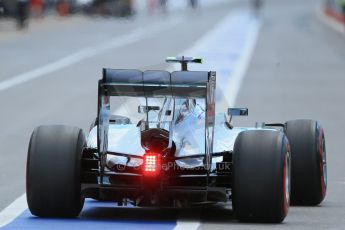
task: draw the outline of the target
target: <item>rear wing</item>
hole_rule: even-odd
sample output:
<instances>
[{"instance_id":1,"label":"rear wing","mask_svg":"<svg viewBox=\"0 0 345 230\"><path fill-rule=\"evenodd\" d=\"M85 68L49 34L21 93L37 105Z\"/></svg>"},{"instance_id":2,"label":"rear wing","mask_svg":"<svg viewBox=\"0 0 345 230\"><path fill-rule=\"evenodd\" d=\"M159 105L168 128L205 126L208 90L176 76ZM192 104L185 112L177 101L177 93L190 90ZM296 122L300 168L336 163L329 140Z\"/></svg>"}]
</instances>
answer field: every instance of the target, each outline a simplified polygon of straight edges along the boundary
<instances>
[{"instance_id":1,"label":"rear wing","mask_svg":"<svg viewBox=\"0 0 345 230\"><path fill-rule=\"evenodd\" d=\"M108 136L110 109L110 96L120 96L153 98L157 97L177 98L196 99L200 98L205 99L205 168L209 171L212 159L211 155L213 151L213 141L215 117L215 98L216 76L216 72L198 71L176 71L171 73L167 71L145 71L126 69L103 69L103 75L101 80L99 80L98 104L97 145L101 162L105 162L108 146ZM105 165L102 165L101 171L104 170Z\"/></svg>"},{"instance_id":2,"label":"rear wing","mask_svg":"<svg viewBox=\"0 0 345 230\"><path fill-rule=\"evenodd\" d=\"M102 88L107 92L107 96L122 96L145 97L170 97L193 98L207 98L207 88L211 81L211 72L203 71L176 71L171 73L166 71L151 71L153 70L146 71L118 69L103 69L103 77L100 83L100 87Z\"/></svg>"}]
</instances>

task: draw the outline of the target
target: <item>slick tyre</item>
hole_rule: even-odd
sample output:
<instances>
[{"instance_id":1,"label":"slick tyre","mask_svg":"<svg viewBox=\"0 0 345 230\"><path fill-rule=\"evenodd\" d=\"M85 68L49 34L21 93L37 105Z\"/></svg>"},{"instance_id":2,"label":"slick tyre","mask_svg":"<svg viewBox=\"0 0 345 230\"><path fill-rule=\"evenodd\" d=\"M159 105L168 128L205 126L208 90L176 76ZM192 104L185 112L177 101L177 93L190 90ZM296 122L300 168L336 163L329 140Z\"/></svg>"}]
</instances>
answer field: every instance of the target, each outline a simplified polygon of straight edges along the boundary
<instances>
[{"instance_id":1,"label":"slick tyre","mask_svg":"<svg viewBox=\"0 0 345 230\"><path fill-rule=\"evenodd\" d=\"M286 122L286 134L289 140L291 148L291 159L292 163L291 176L291 201L293 205L317 205L321 203L326 195L327 185L327 172L326 149L324 132L321 126L317 121L309 120L294 120Z\"/></svg>"},{"instance_id":2,"label":"slick tyre","mask_svg":"<svg viewBox=\"0 0 345 230\"><path fill-rule=\"evenodd\" d=\"M82 151L85 145L85 137L83 131L79 128L55 125L57 126L40 126L33 131L30 141L27 160L26 187L27 200L29 209L33 215L41 217L74 217L78 216L83 207L84 201L81 195L81 184L80 179Z\"/></svg>"},{"instance_id":3,"label":"slick tyre","mask_svg":"<svg viewBox=\"0 0 345 230\"><path fill-rule=\"evenodd\" d=\"M283 221L288 212L290 201L290 170L291 166L289 142L284 133L272 130L253 130L240 133L235 142L233 156L233 209L238 220L244 222L262 222L279 223Z\"/></svg>"}]
</instances>

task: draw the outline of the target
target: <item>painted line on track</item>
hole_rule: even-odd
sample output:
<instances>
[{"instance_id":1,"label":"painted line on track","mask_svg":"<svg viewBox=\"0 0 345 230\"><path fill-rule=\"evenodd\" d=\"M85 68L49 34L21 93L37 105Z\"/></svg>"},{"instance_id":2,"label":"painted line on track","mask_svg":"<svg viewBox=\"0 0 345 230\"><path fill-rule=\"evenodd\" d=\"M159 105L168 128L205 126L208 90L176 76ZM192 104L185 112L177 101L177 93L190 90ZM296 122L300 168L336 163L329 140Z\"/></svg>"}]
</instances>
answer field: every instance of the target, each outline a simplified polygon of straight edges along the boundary
<instances>
[{"instance_id":1,"label":"painted line on track","mask_svg":"<svg viewBox=\"0 0 345 230\"><path fill-rule=\"evenodd\" d=\"M18 198L12 203L7 207L0 212L0 228L8 224L14 220L17 217L24 212L27 208L26 194L24 194Z\"/></svg>"},{"instance_id":2,"label":"painted line on track","mask_svg":"<svg viewBox=\"0 0 345 230\"><path fill-rule=\"evenodd\" d=\"M189 69L194 70L213 70L217 72L216 95L216 108L217 112L226 112L228 108L234 106L239 91L254 50L258 36L261 24L257 17L250 12L244 11L236 11L231 13L203 38L196 42L194 46L179 55L202 57L204 61L202 65L194 65ZM191 221L189 217L186 219L183 212L179 217L175 230L197 230L200 226L200 221Z\"/></svg>"},{"instance_id":3,"label":"painted line on track","mask_svg":"<svg viewBox=\"0 0 345 230\"><path fill-rule=\"evenodd\" d=\"M114 228L130 230L140 229L157 230L170 230L174 228L177 222L165 218L161 213L165 211L150 209L145 209L129 207L124 207L116 208L113 202L101 202L88 199L85 202L85 206L81 215L77 218L41 218L32 216L28 209L21 213L20 217L4 226L1 230L25 229L30 230L49 229L53 230L58 229L78 230L80 229L87 230ZM154 216L163 216L162 220L156 220Z\"/></svg>"},{"instance_id":4,"label":"painted line on track","mask_svg":"<svg viewBox=\"0 0 345 230\"><path fill-rule=\"evenodd\" d=\"M217 101L229 107L233 106L254 49L260 27L260 23L250 12L244 11L236 11L231 13L223 20L210 32L205 36L196 42L194 46L182 53L183 55L204 57L205 64L199 67L195 66L190 69L209 70L213 70L217 71ZM127 229L158 229L193 230L200 227L200 220L194 220L186 219L185 213L180 213L176 222L174 221L154 221L136 220L125 221L118 219L103 219L88 215L88 213L93 213L97 210L105 210L109 211L109 208L115 208L113 203L95 202L87 201L80 218L64 220L65 219L47 219L32 217L30 213L27 209L26 195L24 194L1 212L0 213L0 228L8 230L19 228L38 229L38 226L44 228L67 229L91 229L105 227L110 224ZM50 73L79 62L88 57L92 57L107 51L107 50L130 44L144 37L147 30L137 30L130 34L113 40L100 46L86 49L48 65L18 76L12 79L0 83L0 91L4 90L34 79L44 76ZM160 31L166 24L149 29L151 34ZM172 25L179 21L171 21ZM199 215L197 219L200 219L200 213L195 215Z\"/></svg>"},{"instance_id":5,"label":"painted line on track","mask_svg":"<svg viewBox=\"0 0 345 230\"><path fill-rule=\"evenodd\" d=\"M143 28L136 29L130 33L113 39L102 44L91 47L87 47L60 59L56 61L24 73L16 76L14 76L7 80L0 82L0 92L11 88L32 80L42 77L49 77L49 74L70 66L80 62L85 59L93 57L109 51L109 50L118 48L135 43L136 42L154 35L170 27L179 24L184 20L181 18L174 18L166 22L162 22L156 23L150 26Z\"/></svg>"},{"instance_id":6,"label":"painted line on track","mask_svg":"<svg viewBox=\"0 0 345 230\"><path fill-rule=\"evenodd\" d=\"M195 230L199 228L200 226L200 220L194 220L196 219L200 219L200 211L194 211L193 213L183 212L180 213L177 220L176 227L175 226L174 230Z\"/></svg>"},{"instance_id":7,"label":"painted line on track","mask_svg":"<svg viewBox=\"0 0 345 230\"><path fill-rule=\"evenodd\" d=\"M217 112L223 112L227 111L227 108L235 105L236 98L251 59L257 40L261 25L260 20L250 11L240 10L232 13L219 23L219 25L196 43L194 47L181 54L181 55L201 57L203 58L203 65L194 65L189 69L196 70L213 70L217 72L217 81L216 98L217 102L216 107Z\"/></svg>"}]
</instances>

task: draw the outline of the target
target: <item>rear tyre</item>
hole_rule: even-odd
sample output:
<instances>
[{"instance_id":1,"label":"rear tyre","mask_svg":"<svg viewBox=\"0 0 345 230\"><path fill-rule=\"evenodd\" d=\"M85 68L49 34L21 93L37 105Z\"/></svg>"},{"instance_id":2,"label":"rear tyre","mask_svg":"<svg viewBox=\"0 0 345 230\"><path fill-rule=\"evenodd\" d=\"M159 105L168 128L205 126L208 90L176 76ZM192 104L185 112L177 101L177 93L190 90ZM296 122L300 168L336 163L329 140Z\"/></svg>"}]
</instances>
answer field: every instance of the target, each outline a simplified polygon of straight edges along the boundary
<instances>
[{"instance_id":1,"label":"rear tyre","mask_svg":"<svg viewBox=\"0 0 345 230\"><path fill-rule=\"evenodd\" d=\"M290 153L288 139L282 132L270 130L252 130L240 133L235 142L233 157L233 209L238 220L246 222L269 222L278 223L283 221L288 212L290 201Z\"/></svg>"},{"instance_id":2,"label":"rear tyre","mask_svg":"<svg viewBox=\"0 0 345 230\"><path fill-rule=\"evenodd\" d=\"M295 205L317 205L322 202L326 194L327 186L327 172L326 151L324 131L318 122L311 120L295 120L286 122L286 134L289 140L291 147L291 158L292 162L291 177L291 202Z\"/></svg>"},{"instance_id":3,"label":"rear tyre","mask_svg":"<svg viewBox=\"0 0 345 230\"><path fill-rule=\"evenodd\" d=\"M83 131L79 128L55 125L57 126L41 126L35 129L31 137L28 151L26 179L26 190L28 205L29 209L33 215L43 217L75 217L79 215L84 203L84 199L81 195L81 186L80 177L82 152L85 145L85 137Z\"/></svg>"}]
</instances>

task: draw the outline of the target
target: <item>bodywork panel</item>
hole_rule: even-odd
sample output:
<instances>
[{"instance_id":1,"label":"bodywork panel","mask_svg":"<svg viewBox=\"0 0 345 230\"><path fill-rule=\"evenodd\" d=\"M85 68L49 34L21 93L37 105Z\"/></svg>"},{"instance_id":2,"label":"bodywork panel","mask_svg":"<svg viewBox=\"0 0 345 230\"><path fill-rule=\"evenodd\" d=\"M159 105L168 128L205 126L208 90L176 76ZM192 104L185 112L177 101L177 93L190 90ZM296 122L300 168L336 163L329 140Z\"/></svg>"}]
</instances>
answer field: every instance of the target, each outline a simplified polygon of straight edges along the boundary
<instances>
[{"instance_id":1,"label":"bodywork panel","mask_svg":"<svg viewBox=\"0 0 345 230\"><path fill-rule=\"evenodd\" d=\"M178 157L198 155L205 154L204 123L203 113L199 109L195 109L196 111L191 112L176 124L174 128L173 140L176 145L176 151L175 156ZM135 124L110 124L108 134L108 151L140 156L145 155L145 150L141 145L140 128ZM224 114L220 113L216 115L213 148L213 153L219 153L233 150L234 143L239 133L245 130L249 130L254 128L242 128L238 127L230 129L226 126L225 122ZM121 164L133 167L139 166L143 163L142 159L132 158L131 157L129 162L127 157L108 155L107 158L107 166L111 168L114 164ZM181 167L187 168L196 167L201 167L203 164L203 158L192 158L175 161ZM90 130L86 145L90 148L97 148L97 125ZM216 163L222 161L222 157L213 158L213 169L215 164Z\"/></svg>"}]
</instances>

